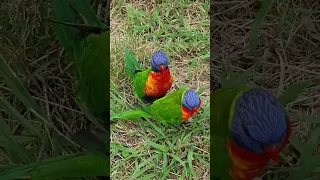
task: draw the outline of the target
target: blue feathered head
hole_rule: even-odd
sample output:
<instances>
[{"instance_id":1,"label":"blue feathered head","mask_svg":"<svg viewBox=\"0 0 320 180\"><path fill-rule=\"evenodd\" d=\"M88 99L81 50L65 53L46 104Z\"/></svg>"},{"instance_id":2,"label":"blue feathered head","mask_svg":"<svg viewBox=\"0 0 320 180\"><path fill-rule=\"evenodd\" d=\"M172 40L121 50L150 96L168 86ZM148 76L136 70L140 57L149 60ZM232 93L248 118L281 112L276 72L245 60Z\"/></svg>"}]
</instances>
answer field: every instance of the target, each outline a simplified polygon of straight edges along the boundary
<instances>
[{"instance_id":1,"label":"blue feathered head","mask_svg":"<svg viewBox=\"0 0 320 180\"><path fill-rule=\"evenodd\" d=\"M163 52L162 51L158 51L154 53L151 59L151 64L153 71L157 72L161 72L168 68L168 59L167 55Z\"/></svg>"},{"instance_id":2,"label":"blue feathered head","mask_svg":"<svg viewBox=\"0 0 320 180\"><path fill-rule=\"evenodd\" d=\"M193 90L189 89L190 90L187 90L184 94L182 105L187 109L190 110L192 110L200 106L201 102L199 95Z\"/></svg>"},{"instance_id":3,"label":"blue feathered head","mask_svg":"<svg viewBox=\"0 0 320 180\"><path fill-rule=\"evenodd\" d=\"M260 88L256 88L244 93L239 99L236 105L235 114L232 124L232 136L235 142L240 146L250 151L259 153L266 152L265 146L266 147L274 146L274 144L282 144L286 136L288 125L287 117L285 110L282 106L277 100L270 92L265 89Z\"/></svg>"}]
</instances>

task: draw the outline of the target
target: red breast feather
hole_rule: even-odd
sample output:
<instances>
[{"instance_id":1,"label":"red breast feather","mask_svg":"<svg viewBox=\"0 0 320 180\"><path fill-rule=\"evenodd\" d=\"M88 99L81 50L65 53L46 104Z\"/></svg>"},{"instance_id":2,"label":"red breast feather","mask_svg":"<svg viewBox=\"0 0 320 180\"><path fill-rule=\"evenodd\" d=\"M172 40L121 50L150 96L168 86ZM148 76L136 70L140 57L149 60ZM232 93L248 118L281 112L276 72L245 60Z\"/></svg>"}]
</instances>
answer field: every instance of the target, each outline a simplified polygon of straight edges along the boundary
<instances>
[{"instance_id":1,"label":"red breast feather","mask_svg":"<svg viewBox=\"0 0 320 180\"><path fill-rule=\"evenodd\" d=\"M228 150L229 150L232 167L231 168L231 175L233 176L234 180L251 180L255 177L259 176L265 171L265 167L269 161L271 159L270 158L267 154L263 153L256 153L250 152L240 147L236 144L230 139L227 140ZM289 121L289 127L286 135L285 140L281 147L277 150L279 154L282 150L287 144L290 137L291 131L291 122Z\"/></svg>"},{"instance_id":2,"label":"red breast feather","mask_svg":"<svg viewBox=\"0 0 320 180\"><path fill-rule=\"evenodd\" d=\"M173 83L173 78L170 72L169 68L168 68L162 72L157 72L151 71L149 75L147 80L145 89L144 90L145 96L150 96L155 98L159 98L164 96L171 87Z\"/></svg>"},{"instance_id":3,"label":"red breast feather","mask_svg":"<svg viewBox=\"0 0 320 180\"><path fill-rule=\"evenodd\" d=\"M183 105L181 106L182 116L183 121L186 122L196 113L197 113L199 108L200 108L201 104L201 100L200 103L200 105L198 107L191 110L188 109L183 106Z\"/></svg>"}]
</instances>

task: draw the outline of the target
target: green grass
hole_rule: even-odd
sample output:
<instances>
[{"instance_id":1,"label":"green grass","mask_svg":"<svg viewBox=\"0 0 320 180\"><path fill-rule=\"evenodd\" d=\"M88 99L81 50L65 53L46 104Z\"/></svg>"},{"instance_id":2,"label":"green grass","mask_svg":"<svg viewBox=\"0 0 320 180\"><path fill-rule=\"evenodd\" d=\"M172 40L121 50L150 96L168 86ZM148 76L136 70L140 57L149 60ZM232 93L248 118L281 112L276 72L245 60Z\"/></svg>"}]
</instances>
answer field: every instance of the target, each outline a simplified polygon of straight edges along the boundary
<instances>
[{"instance_id":1,"label":"green grass","mask_svg":"<svg viewBox=\"0 0 320 180\"><path fill-rule=\"evenodd\" d=\"M299 180L303 179L307 180L320 179L320 155L319 151L320 137L319 128L320 118L319 97L320 87L319 56L319 24L316 20L319 16L316 0L311 7L312 2L277 0L278 1L248 2L222 4L214 1L212 12L213 26L211 31L216 33L212 35L214 57L210 57L214 64L213 72L219 81L226 87L230 87L245 84L252 86L261 86L270 89L285 107L292 122L292 134L289 145L281 154L282 159L280 165L270 169L261 177L266 180L283 180L288 179Z\"/></svg>"},{"instance_id":2,"label":"green grass","mask_svg":"<svg viewBox=\"0 0 320 180\"><path fill-rule=\"evenodd\" d=\"M4 1L0 6L0 16L2 20L0 26L0 130L0 179L9 180L18 178L23 179L61 179L67 177L75 179L97 179L93 176L105 175L108 164L106 156L98 153L87 152L72 140L72 135L80 129L90 128L95 129L79 109L74 101L75 95L75 77L71 62L64 58L61 48L49 24L41 19L49 18L52 6L51 2L37 1ZM106 4L95 4L95 11ZM106 11L100 11L100 17L105 17Z\"/></svg>"},{"instance_id":3,"label":"green grass","mask_svg":"<svg viewBox=\"0 0 320 180\"><path fill-rule=\"evenodd\" d=\"M209 70L209 19L208 14L209 2L195 1L186 1L163 1L156 4L146 1L135 1L131 3L124 3L124 1L111 2L111 98L111 114L133 109L132 104L137 101L133 94L132 85L126 73L124 65L124 54L126 49L130 49L144 68L148 68L152 53L159 49L163 50L168 55L170 62L170 68L175 80L173 89L183 85L199 91L205 90L201 95L203 102L202 110L194 119L192 123L169 128L151 119L145 120L120 121L111 127L111 179L188 179L192 178L196 179L209 177Z\"/></svg>"}]
</instances>

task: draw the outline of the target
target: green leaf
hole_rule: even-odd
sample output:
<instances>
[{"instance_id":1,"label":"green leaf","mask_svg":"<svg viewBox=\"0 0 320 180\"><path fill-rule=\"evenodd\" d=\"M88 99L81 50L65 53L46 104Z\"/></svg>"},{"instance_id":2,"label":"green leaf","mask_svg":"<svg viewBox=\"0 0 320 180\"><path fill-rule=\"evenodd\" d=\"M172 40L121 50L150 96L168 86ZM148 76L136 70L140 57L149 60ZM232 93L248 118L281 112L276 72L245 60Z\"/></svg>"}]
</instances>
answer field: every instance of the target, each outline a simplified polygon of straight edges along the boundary
<instances>
[{"instance_id":1,"label":"green leaf","mask_svg":"<svg viewBox=\"0 0 320 180\"><path fill-rule=\"evenodd\" d=\"M202 88L201 87L197 93L200 97L202 94L202 93L207 89L203 87Z\"/></svg>"},{"instance_id":2,"label":"green leaf","mask_svg":"<svg viewBox=\"0 0 320 180\"><path fill-rule=\"evenodd\" d=\"M226 89L231 88L241 87L242 86L247 84L250 77L253 73L253 68L250 68L245 71L246 72L240 73L232 73L227 77L226 78L222 83L222 88Z\"/></svg>"},{"instance_id":3,"label":"green leaf","mask_svg":"<svg viewBox=\"0 0 320 180\"><path fill-rule=\"evenodd\" d=\"M196 175L195 174L193 167L193 162L192 164L193 160L193 149L189 149L187 159L188 159L188 163L189 167L191 170L192 175Z\"/></svg>"},{"instance_id":4,"label":"green leaf","mask_svg":"<svg viewBox=\"0 0 320 180\"><path fill-rule=\"evenodd\" d=\"M318 128L314 129L308 140L304 146L303 151L301 153L300 160L302 164L305 163L311 159L312 159L313 153L320 143L320 127L316 127Z\"/></svg>"},{"instance_id":5,"label":"green leaf","mask_svg":"<svg viewBox=\"0 0 320 180\"><path fill-rule=\"evenodd\" d=\"M293 180L300 180L304 178L306 176L310 174L315 171L320 164L320 155L315 155L317 156L314 156L310 159L304 164L301 167L294 171L290 173L290 175L288 179Z\"/></svg>"},{"instance_id":6,"label":"green leaf","mask_svg":"<svg viewBox=\"0 0 320 180\"><path fill-rule=\"evenodd\" d=\"M303 115L299 113L288 113L289 116L291 121L300 121L300 120L304 122L307 122L316 124L320 124L320 117L318 116L307 115Z\"/></svg>"},{"instance_id":7,"label":"green leaf","mask_svg":"<svg viewBox=\"0 0 320 180\"><path fill-rule=\"evenodd\" d=\"M170 154L170 156L180 163L182 166L185 166L185 161L184 161L179 157L173 154Z\"/></svg>"},{"instance_id":8,"label":"green leaf","mask_svg":"<svg viewBox=\"0 0 320 180\"><path fill-rule=\"evenodd\" d=\"M32 109L38 113L45 119L46 115L45 110L44 112L44 107L40 107L25 88L19 79L16 74L7 63L7 62L1 54L0 55L0 76L3 77L6 83L11 89L17 97L28 109Z\"/></svg>"},{"instance_id":9,"label":"green leaf","mask_svg":"<svg viewBox=\"0 0 320 180\"><path fill-rule=\"evenodd\" d=\"M303 150L303 146L302 142L297 138L299 137L296 137L296 136L292 134L290 137L290 141L289 142L301 153Z\"/></svg>"},{"instance_id":10,"label":"green leaf","mask_svg":"<svg viewBox=\"0 0 320 180\"><path fill-rule=\"evenodd\" d=\"M151 141L147 141L146 144L157 149L161 150L163 152L168 152L168 148L166 146L160 145Z\"/></svg>"},{"instance_id":11,"label":"green leaf","mask_svg":"<svg viewBox=\"0 0 320 180\"><path fill-rule=\"evenodd\" d=\"M100 130L107 133L107 131L106 126L108 122L102 121L102 120L95 117L84 107L86 106L83 106L76 98L75 101L79 108L85 115L88 119L90 121Z\"/></svg>"},{"instance_id":12,"label":"green leaf","mask_svg":"<svg viewBox=\"0 0 320 180\"><path fill-rule=\"evenodd\" d=\"M42 178L49 177L58 179L59 178L67 177L100 176L108 176L107 171L109 167L109 162L108 157L97 153L93 153L88 152L84 153L80 153L71 155L66 155L59 157L49 159L44 161L40 163L34 163L15 168L5 171L0 174L0 180L11 180L14 178L18 178L24 176L32 176L32 179L37 178Z\"/></svg>"},{"instance_id":13,"label":"green leaf","mask_svg":"<svg viewBox=\"0 0 320 180\"><path fill-rule=\"evenodd\" d=\"M142 180L149 180L158 175L157 173L153 173L145 175L142 177L138 179Z\"/></svg>"},{"instance_id":14,"label":"green leaf","mask_svg":"<svg viewBox=\"0 0 320 180\"><path fill-rule=\"evenodd\" d=\"M258 39L259 29L263 22L268 12L272 7L275 1L276 0L267 0L262 3L260 8L258 12L257 13L252 25L249 40L249 44L251 53L255 56L257 55L257 51Z\"/></svg>"},{"instance_id":15,"label":"green leaf","mask_svg":"<svg viewBox=\"0 0 320 180\"><path fill-rule=\"evenodd\" d=\"M0 92L0 106L3 108L10 114L17 119L22 126L28 131L36 135L40 138L41 138L40 130L39 130L27 119L22 115L11 105L9 101L8 102L1 91Z\"/></svg>"},{"instance_id":16,"label":"green leaf","mask_svg":"<svg viewBox=\"0 0 320 180\"><path fill-rule=\"evenodd\" d=\"M320 41L320 34L317 29L310 16L311 15L305 15L302 17L302 21L304 26L307 30L307 31L311 37L319 41Z\"/></svg>"},{"instance_id":17,"label":"green leaf","mask_svg":"<svg viewBox=\"0 0 320 180\"><path fill-rule=\"evenodd\" d=\"M290 85L285 92L282 93L278 98L280 103L284 106L285 106L289 103L295 100L304 90L304 89L310 85L311 85L312 81L310 80L306 80L308 81L299 81L295 83Z\"/></svg>"},{"instance_id":18,"label":"green leaf","mask_svg":"<svg viewBox=\"0 0 320 180\"><path fill-rule=\"evenodd\" d=\"M167 167L168 163L168 154L167 153L163 153L163 163L162 168L163 172Z\"/></svg>"},{"instance_id":19,"label":"green leaf","mask_svg":"<svg viewBox=\"0 0 320 180\"><path fill-rule=\"evenodd\" d=\"M150 169L156 165L154 164L150 164L146 166L142 169L139 169L136 173L132 174L134 175L129 178L131 179L135 179L142 175L143 174Z\"/></svg>"},{"instance_id":20,"label":"green leaf","mask_svg":"<svg viewBox=\"0 0 320 180\"><path fill-rule=\"evenodd\" d=\"M151 163L150 162L159 156L157 155L155 155L151 157L144 161L138 165L137 165L136 169L133 174L130 178L130 179L134 179L138 177L144 173L146 171L151 168L155 166L155 164ZM144 165L145 167L142 169L141 169ZM148 164L150 165L147 165ZM148 166L145 166L146 165Z\"/></svg>"}]
</instances>

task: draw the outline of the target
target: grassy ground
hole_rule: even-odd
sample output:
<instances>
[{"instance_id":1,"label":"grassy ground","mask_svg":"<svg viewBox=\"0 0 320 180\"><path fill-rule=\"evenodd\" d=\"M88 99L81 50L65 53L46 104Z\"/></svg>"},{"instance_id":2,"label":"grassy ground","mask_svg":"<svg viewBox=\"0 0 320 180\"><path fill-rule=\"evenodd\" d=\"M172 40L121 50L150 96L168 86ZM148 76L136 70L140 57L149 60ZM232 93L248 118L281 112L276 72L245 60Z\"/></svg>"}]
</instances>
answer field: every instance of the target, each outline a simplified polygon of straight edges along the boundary
<instances>
[{"instance_id":1,"label":"grassy ground","mask_svg":"<svg viewBox=\"0 0 320 180\"><path fill-rule=\"evenodd\" d=\"M132 89L132 85L127 76L124 65L124 53L127 48L133 51L139 62L147 69L152 53L160 49L167 53L170 60L170 68L175 80L172 91L183 84L195 90L205 91L200 95L203 102L201 113L195 117L195 121L190 124L167 128L153 120L143 121L120 121L111 127L111 173L112 179L188 179L209 179L209 173L209 85L209 19L208 14L209 2L184 0L180 1L147 1L135 0L128 3L121 1L112 1L111 6L111 80L111 114L133 109L131 105L136 101Z\"/></svg>"},{"instance_id":2,"label":"grassy ground","mask_svg":"<svg viewBox=\"0 0 320 180\"><path fill-rule=\"evenodd\" d=\"M216 80L221 82L223 71L223 66L229 63L228 70L241 73L259 61L253 72L249 77L249 84L253 84L270 89L276 97L281 94L292 84L299 81L320 77L320 25L319 21L320 13L320 2L315 0L307 1L296 1L278 0L268 13L259 31L259 42L257 47L257 59L255 59L250 52L250 30L256 14L260 7L259 1L212 1L211 17L211 49L213 65L210 72L216 77ZM283 160L280 166L265 174L263 179L288 179L287 174L293 179L300 179L304 178L303 174L317 174L309 179L315 179L319 178L319 172L320 162L318 145L320 144L319 126L320 104L320 88L319 83L309 87L293 102L286 106L293 122L293 136L290 140L290 144L283 155L282 153Z\"/></svg>"},{"instance_id":3,"label":"grassy ground","mask_svg":"<svg viewBox=\"0 0 320 180\"><path fill-rule=\"evenodd\" d=\"M51 2L38 1L32 0L28 1L12 0L5 0L0 2L0 52L27 90L26 95L21 87L10 87L10 81L5 82L2 76L0 79L0 107L1 132L0 139L0 171L23 164L35 162L50 158L75 153L83 150L72 143L70 144L69 135L80 129L87 128L89 125L84 116L79 110L73 99L75 96L75 75L73 69L73 64L62 56L62 50L48 22L42 20L51 17L52 6ZM100 12L99 16L106 21L106 1L94 1L94 7L96 12ZM35 100L34 106L27 106L26 102L32 102ZM40 114L36 115L29 110L32 108ZM11 139L6 139L4 133L9 133ZM33 130L38 130L39 136L37 137L33 132ZM7 111L10 104L12 107L11 111ZM8 107L3 103L9 103ZM28 99L30 93L32 98ZM15 83L12 80L11 85ZM37 111L40 106L41 110Z\"/></svg>"}]
</instances>

